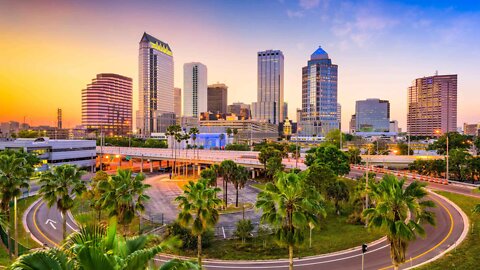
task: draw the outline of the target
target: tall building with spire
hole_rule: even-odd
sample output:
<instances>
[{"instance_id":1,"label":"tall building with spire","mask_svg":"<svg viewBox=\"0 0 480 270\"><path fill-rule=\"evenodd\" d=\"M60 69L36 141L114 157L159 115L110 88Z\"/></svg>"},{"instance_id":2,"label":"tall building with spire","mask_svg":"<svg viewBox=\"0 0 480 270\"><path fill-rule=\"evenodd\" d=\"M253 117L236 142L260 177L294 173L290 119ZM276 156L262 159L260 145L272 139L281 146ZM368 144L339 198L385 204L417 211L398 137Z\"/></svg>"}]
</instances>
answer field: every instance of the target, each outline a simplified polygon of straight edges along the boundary
<instances>
[{"instance_id":1,"label":"tall building with spire","mask_svg":"<svg viewBox=\"0 0 480 270\"><path fill-rule=\"evenodd\" d=\"M174 66L172 50L168 44L146 33L144 33L139 43L139 109L137 112L137 119L136 124L138 133L143 136L149 137L152 132L164 132L169 123L164 119L173 119L173 124L175 119L174 110Z\"/></svg>"},{"instance_id":2,"label":"tall building with spire","mask_svg":"<svg viewBox=\"0 0 480 270\"><path fill-rule=\"evenodd\" d=\"M330 130L339 128L339 122L337 118L338 113L337 110L338 74L338 66L333 64L326 51L319 47L311 56L306 66L302 68L302 104L301 125L303 134L308 135L325 136Z\"/></svg>"},{"instance_id":3,"label":"tall building with spire","mask_svg":"<svg viewBox=\"0 0 480 270\"><path fill-rule=\"evenodd\" d=\"M257 52L257 86L257 102L252 102L252 113L253 119L267 122L278 125L283 122L284 118L283 109L284 111L284 56L281 50L269 50L265 51Z\"/></svg>"}]
</instances>

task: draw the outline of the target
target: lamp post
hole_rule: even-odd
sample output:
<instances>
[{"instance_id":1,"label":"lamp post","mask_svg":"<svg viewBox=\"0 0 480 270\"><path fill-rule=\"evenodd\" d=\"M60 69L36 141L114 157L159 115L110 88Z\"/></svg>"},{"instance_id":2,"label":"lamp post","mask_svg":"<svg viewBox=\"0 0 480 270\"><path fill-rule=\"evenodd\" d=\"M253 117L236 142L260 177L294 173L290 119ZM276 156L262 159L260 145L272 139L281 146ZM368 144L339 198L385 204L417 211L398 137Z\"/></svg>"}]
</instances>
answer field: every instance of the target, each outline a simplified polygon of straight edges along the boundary
<instances>
[{"instance_id":1,"label":"lamp post","mask_svg":"<svg viewBox=\"0 0 480 270\"><path fill-rule=\"evenodd\" d=\"M368 187L369 185L368 181L369 175L369 162L370 156L369 158L370 152L370 148L368 148L368 152L367 153L368 159L366 161L366 196L365 205L365 209L368 209L369 207ZM368 225L368 219L366 219L365 222L365 227L369 226Z\"/></svg>"},{"instance_id":2,"label":"lamp post","mask_svg":"<svg viewBox=\"0 0 480 270\"><path fill-rule=\"evenodd\" d=\"M296 138L296 157L295 168L298 168L298 161L299 155L298 151L299 153L298 148L298 137L299 133L301 130L301 128L299 127L297 127Z\"/></svg>"}]
</instances>

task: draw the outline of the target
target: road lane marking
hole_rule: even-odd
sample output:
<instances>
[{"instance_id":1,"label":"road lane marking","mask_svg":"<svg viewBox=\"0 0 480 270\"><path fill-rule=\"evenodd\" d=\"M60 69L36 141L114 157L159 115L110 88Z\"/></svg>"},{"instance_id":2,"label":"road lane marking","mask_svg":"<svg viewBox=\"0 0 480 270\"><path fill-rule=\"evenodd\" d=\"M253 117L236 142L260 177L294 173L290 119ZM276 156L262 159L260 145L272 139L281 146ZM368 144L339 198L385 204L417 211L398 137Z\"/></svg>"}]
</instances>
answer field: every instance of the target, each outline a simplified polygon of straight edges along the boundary
<instances>
[{"instance_id":1,"label":"road lane marking","mask_svg":"<svg viewBox=\"0 0 480 270\"><path fill-rule=\"evenodd\" d=\"M432 199L438 203L441 207L443 207L449 216L451 225L448 233L447 236L434 246L428 250L410 259L405 261L403 264L410 262L414 262L413 261L422 257L431 252L442 244L449 238L453 231L454 225L454 221L453 217L451 213L446 206L437 199L436 200L433 196ZM383 270L392 268L395 266L391 265L390 266L379 269L379 270Z\"/></svg>"},{"instance_id":2,"label":"road lane marking","mask_svg":"<svg viewBox=\"0 0 480 270\"><path fill-rule=\"evenodd\" d=\"M45 225L50 224L53 229L56 230L56 226L53 224L57 224L55 223L57 222L51 219L46 219L48 220L44 223L47 224Z\"/></svg>"},{"instance_id":3,"label":"road lane marking","mask_svg":"<svg viewBox=\"0 0 480 270\"><path fill-rule=\"evenodd\" d=\"M55 246L58 246L58 244L56 243L44 234L40 229L36 221L36 215L39 208L43 203L41 200L40 202L37 206L34 211L33 218L34 225L37 230L44 238Z\"/></svg>"}]
</instances>

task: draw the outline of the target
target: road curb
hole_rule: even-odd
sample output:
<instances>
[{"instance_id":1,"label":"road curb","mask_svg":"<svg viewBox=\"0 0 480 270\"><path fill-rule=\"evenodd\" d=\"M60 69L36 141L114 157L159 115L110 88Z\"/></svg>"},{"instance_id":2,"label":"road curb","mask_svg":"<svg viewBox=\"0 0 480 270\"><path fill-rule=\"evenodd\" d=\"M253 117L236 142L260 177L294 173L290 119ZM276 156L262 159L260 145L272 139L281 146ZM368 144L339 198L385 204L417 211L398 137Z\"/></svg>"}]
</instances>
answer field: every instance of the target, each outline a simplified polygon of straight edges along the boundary
<instances>
[{"instance_id":1,"label":"road curb","mask_svg":"<svg viewBox=\"0 0 480 270\"><path fill-rule=\"evenodd\" d=\"M24 229L31 238L42 246L45 245L33 235L28 227L27 222L27 217L30 212L31 212L32 208L42 201L42 198L39 198L39 199L32 203L25 211L22 217L22 221Z\"/></svg>"},{"instance_id":2,"label":"road curb","mask_svg":"<svg viewBox=\"0 0 480 270\"><path fill-rule=\"evenodd\" d=\"M455 241L453 245L452 245L442 252L436 256L426 261L411 267L405 268L406 269L414 269L420 266L425 265L434 261L440 258L451 251L451 250L455 248L464 241L469 231L470 225L468 217L466 215L460 207L447 198L437 193L434 193L434 194L438 196L444 200L456 209L460 214L464 223L464 228L462 233L460 236L460 238ZM433 193L430 189L429 192Z\"/></svg>"}]
</instances>

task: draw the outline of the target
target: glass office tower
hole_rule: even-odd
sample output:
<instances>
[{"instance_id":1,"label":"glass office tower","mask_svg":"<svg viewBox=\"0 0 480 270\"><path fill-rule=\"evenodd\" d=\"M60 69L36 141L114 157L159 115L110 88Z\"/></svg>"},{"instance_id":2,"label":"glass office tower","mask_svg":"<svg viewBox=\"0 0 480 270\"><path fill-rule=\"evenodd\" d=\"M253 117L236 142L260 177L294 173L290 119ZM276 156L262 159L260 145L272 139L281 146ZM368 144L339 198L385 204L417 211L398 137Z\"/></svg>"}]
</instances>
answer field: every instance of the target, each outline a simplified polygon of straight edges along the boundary
<instances>
[{"instance_id":1,"label":"glass office tower","mask_svg":"<svg viewBox=\"0 0 480 270\"><path fill-rule=\"evenodd\" d=\"M302 68L302 107L301 122L302 134L308 136L325 136L330 130L339 128L339 122L337 118L337 98L338 66L333 64L327 53L320 46L312 55L306 66Z\"/></svg>"},{"instance_id":2,"label":"glass office tower","mask_svg":"<svg viewBox=\"0 0 480 270\"><path fill-rule=\"evenodd\" d=\"M136 124L138 133L143 136L148 137L154 132L166 132L157 125L157 119L165 113L169 115L174 112L174 70L173 55L171 49L168 44L146 33L144 33L139 44L139 109L137 112L137 120Z\"/></svg>"},{"instance_id":3,"label":"glass office tower","mask_svg":"<svg viewBox=\"0 0 480 270\"><path fill-rule=\"evenodd\" d=\"M367 99L365 100L356 101L355 113L356 117L356 125L355 130L358 132L388 132L390 123L390 106L389 101L385 100L375 99Z\"/></svg>"}]
</instances>

